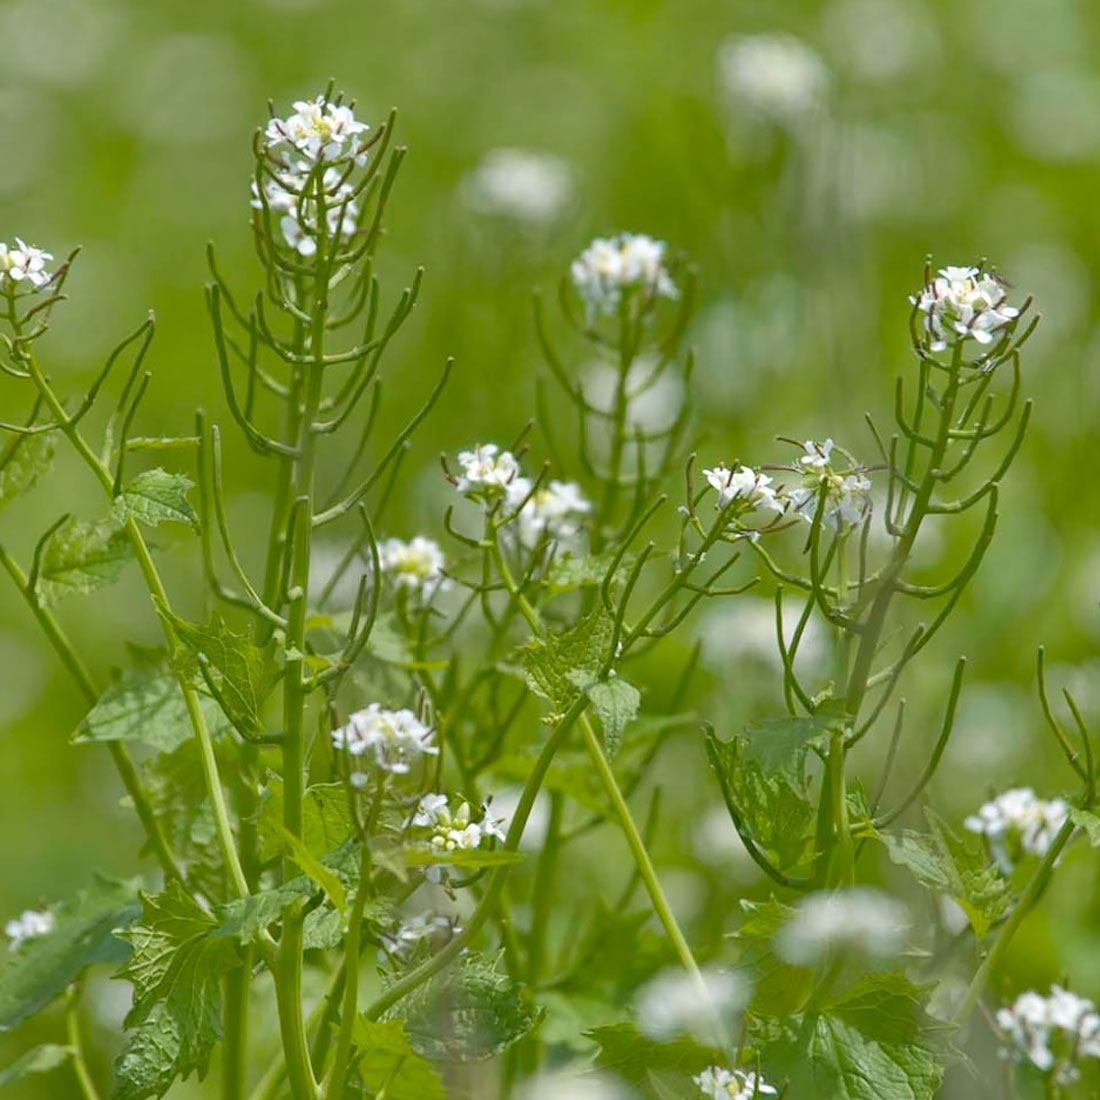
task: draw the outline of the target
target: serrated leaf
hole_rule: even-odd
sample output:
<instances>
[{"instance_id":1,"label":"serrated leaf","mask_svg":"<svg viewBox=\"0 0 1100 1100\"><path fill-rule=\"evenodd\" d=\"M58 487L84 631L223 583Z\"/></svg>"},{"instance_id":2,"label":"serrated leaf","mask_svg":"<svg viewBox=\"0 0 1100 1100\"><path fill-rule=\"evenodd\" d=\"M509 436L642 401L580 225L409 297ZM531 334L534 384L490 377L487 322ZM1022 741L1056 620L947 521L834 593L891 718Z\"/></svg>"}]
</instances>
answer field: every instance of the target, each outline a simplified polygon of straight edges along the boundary
<instances>
[{"instance_id":1,"label":"serrated leaf","mask_svg":"<svg viewBox=\"0 0 1100 1100\"><path fill-rule=\"evenodd\" d=\"M621 747L624 730L628 724L636 718L641 699L638 689L621 677L614 676L604 680L588 684L585 689L601 721L604 747L608 756L613 757Z\"/></svg>"},{"instance_id":2,"label":"serrated leaf","mask_svg":"<svg viewBox=\"0 0 1100 1100\"><path fill-rule=\"evenodd\" d=\"M747 725L743 739L744 747L743 753L746 763L757 764L767 774L780 774L790 781L801 778L806 752L812 748L823 749L827 744L835 718L830 713L808 717L783 717L764 720Z\"/></svg>"},{"instance_id":3,"label":"serrated leaf","mask_svg":"<svg viewBox=\"0 0 1100 1100\"><path fill-rule=\"evenodd\" d=\"M47 1072L61 1066L71 1058L75 1048L53 1044L45 1044L31 1049L4 1070L0 1071L0 1088L18 1082L33 1073Z\"/></svg>"},{"instance_id":4,"label":"serrated leaf","mask_svg":"<svg viewBox=\"0 0 1100 1100\"><path fill-rule=\"evenodd\" d=\"M129 946L113 934L115 929L126 926L139 916L138 881L121 882L97 877L91 887L79 893L76 898L51 907L54 921L51 931L27 941L6 960L0 972L0 1031L9 1030L53 1001L89 966L98 963L117 962L129 955Z\"/></svg>"},{"instance_id":5,"label":"serrated leaf","mask_svg":"<svg viewBox=\"0 0 1100 1100\"><path fill-rule=\"evenodd\" d=\"M218 920L203 909L174 881L159 896L142 895L143 909L142 921L122 934L134 948L132 956L116 975L134 985L134 1004L124 1024L134 1031L115 1063L117 1084L116 1100L142 1100L149 1096L162 1096L177 1077L187 1078L193 1070L204 1076L214 1044L221 1038L221 978L241 962L235 941L217 934Z\"/></svg>"},{"instance_id":6,"label":"serrated leaf","mask_svg":"<svg viewBox=\"0 0 1100 1100\"><path fill-rule=\"evenodd\" d=\"M17 435L5 449L0 460L0 508L29 491L49 469L54 455L54 445L52 433L39 433L31 436Z\"/></svg>"},{"instance_id":7,"label":"serrated leaf","mask_svg":"<svg viewBox=\"0 0 1100 1100\"><path fill-rule=\"evenodd\" d=\"M262 707L281 677L281 673L276 660L276 643L273 637L265 646L257 646L249 636L233 632L216 614L208 624L199 624L179 618L165 608L161 608L161 613L175 634L196 660L200 672L209 679L211 689L225 710L228 718L243 735L249 736L263 730Z\"/></svg>"},{"instance_id":8,"label":"serrated leaf","mask_svg":"<svg viewBox=\"0 0 1100 1100\"><path fill-rule=\"evenodd\" d=\"M69 517L48 537L41 551L34 595L41 606L50 608L68 595L88 593L116 582L125 566L133 557L128 535L112 525L104 523L94 524Z\"/></svg>"},{"instance_id":9,"label":"serrated leaf","mask_svg":"<svg viewBox=\"0 0 1100 1100\"><path fill-rule=\"evenodd\" d=\"M384 1088L387 1100L445 1100L446 1092L438 1074L428 1062L414 1051L401 1021L396 1019L380 1022L371 1021L361 1015L354 1024L353 1041L358 1052L356 1064L363 1083L372 1095L379 1094Z\"/></svg>"},{"instance_id":10,"label":"serrated leaf","mask_svg":"<svg viewBox=\"0 0 1100 1100\"><path fill-rule=\"evenodd\" d=\"M142 662L136 668L123 672L116 672L112 683L80 723L71 739L73 744L110 741L137 741L161 751L172 751L193 736L193 729L177 678L166 666ZM210 733L216 737L228 732L231 726L223 711L213 699L203 696L200 701Z\"/></svg>"},{"instance_id":11,"label":"serrated leaf","mask_svg":"<svg viewBox=\"0 0 1100 1100\"><path fill-rule=\"evenodd\" d=\"M387 1019L403 1019L412 1050L432 1060L466 1062L484 1060L504 1050L530 1032L538 1023L542 1012L531 1003L524 987L509 976L497 970L493 960L478 954L463 955L455 965L401 1000L387 1015Z\"/></svg>"},{"instance_id":12,"label":"serrated leaf","mask_svg":"<svg viewBox=\"0 0 1100 1100\"><path fill-rule=\"evenodd\" d=\"M131 518L150 527L165 522L181 522L198 529L198 518L186 495L194 485L186 476L157 468L139 473L124 488L112 503L112 516L122 525Z\"/></svg>"},{"instance_id":13,"label":"serrated leaf","mask_svg":"<svg viewBox=\"0 0 1100 1100\"><path fill-rule=\"evenodd\" d=\"M550 702L554 714L564 713L580 695L582 687L598 680L612 638L613 622L601 605L594 609L573 627L565 632L534 639L521 649L524 679L535 694Z\"/></svg>"},{"instance_id":14,"label":"serrated leaf","mask_svg":"<svg viewBox=\"0 0 1100 1100\"><path fill-rule=\"evenodd\" d=\"M1094 847L1100 847L1100 817L1092 813L1076 807L1071 807L1069 814L1071 820L1087 834L1090 844Z\"/></svg>"},{"instance_id":15,"label":"serrated leaf","mask_svg":"<svg viewBox=\"0 0 1100 1100\"><path fill-rule=\"evenodd\" d=\"M315 888L306 876L297 876L291 880L272 889L255 892L244 898L237 898L217 907L214 911L220 922L216 934L229 937L244 945L256 942L266 928L281 920L286 909L299 900L315 893Z\"/></svg>"},{"instance_id":16,"label":"serrated leaf","mask_svg":"<svg viewBox=\"0 0 1100 1100\"><path fill-rule=\"evenodd\" d=\"M354 830L346 787L341 783L314 784L304 791L302 814L302 840L310 853L319 858L334 850L347 841ZM260 857L263 863L275 858L285 852L286 844L283 829L283 814L284 808L282 779L275 777L268 784L268 791L259 813L258 826L260 834Z\"/></svg>"},{"instance_id":17,"label":"serrated leaf","mask_svg":"<svg viewBox=\"0 0 1100 1100\"><path fill-rule=\"evenodd\" d=\"M633 1085L641 1085L652 1071L675 1071L686 1074L694 1074L722 1059L720 1053L691 1039L681 1038L668 1042L658 1042L641 1035L633 1023L619 1023L610 1026L595 1028L589 1034L601 1046L596 1060L598 1065L618 1075Z\"/></svg>"}]
</instances>

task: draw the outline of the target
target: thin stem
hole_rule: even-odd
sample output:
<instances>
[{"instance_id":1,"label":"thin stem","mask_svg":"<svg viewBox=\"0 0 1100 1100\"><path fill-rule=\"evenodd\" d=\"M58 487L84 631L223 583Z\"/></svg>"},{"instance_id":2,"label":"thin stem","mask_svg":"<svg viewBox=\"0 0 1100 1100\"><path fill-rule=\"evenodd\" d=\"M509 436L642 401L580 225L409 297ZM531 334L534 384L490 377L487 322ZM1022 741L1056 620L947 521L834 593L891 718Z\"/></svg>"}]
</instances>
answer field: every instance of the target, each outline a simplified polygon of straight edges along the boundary
<instances>
[{"instance_id":1,"label":"thin stem","mask_svg":"<svg viewBox=\"0 0 1100 1100\"><path fill-rule=\"evenodd\" d=\"M100 1100L100 1096L86 1062L77 1014L79 1001L77 995L71 995L66 1010L66 1028L68 1043L72 1053L72 1064L80 1088L85 1100Z\"/></svg>"}]
</instances>

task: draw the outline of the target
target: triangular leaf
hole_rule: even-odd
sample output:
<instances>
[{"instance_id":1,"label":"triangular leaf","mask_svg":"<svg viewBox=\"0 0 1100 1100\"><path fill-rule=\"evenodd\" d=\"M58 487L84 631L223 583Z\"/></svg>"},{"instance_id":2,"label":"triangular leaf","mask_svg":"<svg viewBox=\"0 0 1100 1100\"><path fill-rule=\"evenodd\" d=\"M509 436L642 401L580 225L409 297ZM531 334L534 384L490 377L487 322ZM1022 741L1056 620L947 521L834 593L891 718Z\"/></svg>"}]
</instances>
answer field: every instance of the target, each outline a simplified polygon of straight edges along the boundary
<instances>
[{"instance_id":1,"label":"triangular leaf","mask_svg":"<svg viewBox=\"0 0 1100 1100\"><path fill-rule=\"evenodd\" d=\"M550 702L554 714L564 713L580 694L579 684L593 683L598 679L612 638L613 621L600 604L568 631L535 639L522 648L524 677L531 691Z\"/></svg>"},{"instance_id":2,"label":"triangular leaf","mask_svg":"<svg viewBox=\"0 0 1100 1100\"><path fill-rule=\"evenodd\" d=\"M628 723L636 718L641 699L638 689L621 677L613 676L605 680L586 684L585 689L601 721L604 747L608 756L613 757L621 746L624 731Z\"/></svg>"},{"instance_id":3,"label":"triangular leaf","mask_svg":"<svg viewBox=\"0 0 1100 1100\"><path fill-rule=\"evenodd\" d=\"M41 549L35 587L36 600L44 607L53 606L67 595L88 593L117 581L124 567L133 558L130 542L126 533L109 524L93 524L69 517L49 535Z\"/></svg>"},{"instance_id":4,"label":"triangular leaf","mask_svg":"<svg viewBox=\"0 0 1100 1100\"><path fill-rule=\"evenodd\" d=\"M181 522L198 529L198 518L186 495L194 484L185 476L158 468L139 473L123 489L112 503L112 515L121 524L132 518L148 526L155 526L163 522Z\"/></svg>"}]
</instances>

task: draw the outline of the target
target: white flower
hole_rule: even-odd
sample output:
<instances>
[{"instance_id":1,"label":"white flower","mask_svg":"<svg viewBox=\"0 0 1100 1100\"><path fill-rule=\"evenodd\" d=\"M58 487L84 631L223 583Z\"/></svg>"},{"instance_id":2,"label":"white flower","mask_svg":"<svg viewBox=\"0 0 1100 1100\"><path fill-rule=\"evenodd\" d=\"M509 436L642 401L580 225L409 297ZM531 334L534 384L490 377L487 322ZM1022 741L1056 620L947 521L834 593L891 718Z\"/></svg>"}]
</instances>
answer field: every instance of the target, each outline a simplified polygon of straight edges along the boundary
<instances>
[{"instance_id":1,"label":"white flower","mask_svg":"<svg viewBox=\"0 0 1100 1100\"><path fill-rule=\"evenodd\" d=\"M458 461L463 473L456 480L456 488L462 493L487 492L498 494L506 489L519 476L519 464L510 451L502 451L496 444L477 444L473 449L458 453Z\"/></svg>"},{"instance_id":2,"label":"white flower","mask_svg":"<svg viewBox=\"0 0 1100 1100\"><path fill-rule=\"evenodd\" d=\"M54 928L55 919L53 913L47 910L40 911L26 910L17 918L10 920L5 924L4 931L10 942L10 951L16 951L27 941L50 932Z\"/></svg>"},{"instance_id":3,"label":"white flower","mask_svg":"<svg viewBox=\"0 0 1100 1100\"><path fill-rule=\"evenodd\" d=\"M1043 1073L1052 1071L1059 1082L1073 1081L1080 1075L1075 1064L1081 1058L1100 1058L1100 1015L1091 1001L1053 984L1049 997L1043 997L1035 992L1026 992L1018 996L1012 1006L1001 1008L996 1015L996 1023L1013 1048L1007 1053L1018 1060L1029 1062Z\"/></svg>"},{"instance_id":4,"label":"white flower","mask_svg":"<svg viewBox=\"0 0 1100 1100\"><path fill-rule=\"evenodd\" d=\"M675 300L679 293L664 264L666 244L645 235L624 233L612 238L596 238L571 265L571 278L591 320L596 313L612 314L616 312L626 291L641 291L648 299L662 296Z\"/></svg>"},{"instance_id":5,"label":"white flower","mask_svg":"<svg viewBox=\"0 0 1100 1100\"><path fill-rule=\"evenodd\" d=\"M757 511L772 511L781 515L785 508L772 486L772 478L743 465L733 469L720 465L712 469L704 470L703 474L708 483L718 493L716 506L720 511L737 499L743 505L735 511L741 514Z\"/></svg>"},{"instance_id":6,"label":"white flower","mask_svg":"<svg viewBox=\"0 0 1100 1100\"><path fill-rule=\"evenodd\" d=\"M809 440L802 444L803 452L795 460L795 467L803 473L803 485L788 490L785 495L786 504L805 522L812 523L816 517L821 493L825 494L823 520L836 530L861 522L871 507L871 480L859 470L837 471L832 467L832 457L835 446L831 438L820 442Z\"/></svg>"},{"instance_id":7,"label":"white flower","mask_svg":"<svg viewBox=\"0 0 1100 1100\"><path fill-rule=\"evenodd\" d=\"M463 799L452 812L450 801L445 794L428 794L421 799L410 821L413 827L428 830L427 842L434 851L443 852L478 849L488 837L504 841L503 819L492 818L488 804L482 806L479 820L473 821L470 804Z\"/></svg>"},{"instance_id":8,"label":"white flower","mask_svg":"<svg viewBox=\"0 0 1100 1100\"><path fill-rule=\"evenodd\" d=\"M46 262L53 259L52 254L28 245L21 238L16 238L15 248L0 241L0 290L11 284L27 283L34 292L50 282L53 276L45 268Z\"/></svg>"},{"instance_id":9,"label":"white flower","mask_svg":"<svg viewBox=\"0 0 1100 1100\"><path fill-rule=\"evenodd\" d=\"M375 764L383 770L396 774L407 773L416 759L423 755L438 754L438 747L431 744L433 732L421 722L413 712L407 709L389 710L373 702L365 709L352 714L345 726L332 731L332 744L356 757L369 753L373 755Z\"/></svg>"},{"instance_id":10,"label":"white flower","mask_svg":"<svg viewBox=\"0 0 1100 1100\"><path fill-rule=\"evenodd\" d=\"M453 918L426 912L404 920L392 933L382 934L381 939L389 955L401 960L407 960L415 951L417 944L426 939L433 939L444 934L450 938L459 931L458 922Z\"/></svg>"},{"instance_id":11,"label":"white flower","mask_svg":"<svg viewBox=\"0 0 1100 1100\"><path fill-rule=\"evenodd\" d=\"M441 548L434 540L421 536L416 536L408 542L395 538L384 540L379 547L379 557L382 571L391 577L396 585L416 591L427 600L445 584L444 570L445 558Z\"/></svg>"},{"instance_id":12,"label":"white flower","mask_svg":"<svg viewBox=\"0 0 1100 1100\"><path fill-rule=\"evenodd\" d=\"M778 1090L766 1082L754 1072L746 1072L736 1069L732 1071L718 1066L711 1066L692 1078L702 1093L713 1100L753 1100L757 1097L778 1096Z\"/></svg>"},{"instance_id":13,"label":"white flower","mask_svg":"<svg viewBox=\"0 0 1100 1100\"><path fill-rule=\"evenodd\" d=\"M554 541L568 538L578 533L576 518L591 511L591 505L576 483L552 480L540 486L532 493L532 484L527 478L516 478L509 484L507 493L509 505L514 508L519 507L517 519L520 539L524 545L534 546L545 533Z\"/></svg>"},{"instance_id":14,"label":"white flower","mask_svg":"<svg viewBox=\"0 0 1100 1100\"><path fill-rule=\"evenodd\" d=\"M468 203L479 212L497 215L520 222L549 223L560 217L569 203L572 193L572 179L568 164L552 154L513 148L500 148L489 151L465 181L464 189Z\"/></svg>"},{"instance_id":15,"label":"white flower","mask_svg":"<svg viewBox=\"0 0 1100 1100\"><path fill-rule=\"evenodd\" d=\"M774 122L789 123L813 110L823 98L828 79L828 71L818 56L800 40L789 34L763 34L731 37L724 42L718 53L719 77L725 91L732 99L745 103L760 115Z\"/></svg>"},{"instance_id":16,"label":"white flower","mask_svg":"<svg viewBox=\"0 0 1100 1100\"><path fill-rule=\"evenodd\" d=\"M996 273L981 267L949 266L940 269L933 281L909 299L924 316L922 324L929 339L929 349L934 352L944 351L952 340L963 341L971 337L982 345L991 345L997 331L1019 317L1019 309L1007 304L1006 287Z\"/></svg>"},{"instance_id":17,"label":"white flower","mask_svg":"<svg viewBox=\"0 0 1100 1100\"><path fill-rule=\"evenodd\" d=\"M646 1036L661 1041L684 1035L692 1036L703 1042L716 1042L721 1045L726 1023L748 1005L750 992L743 979L731 972L712 969L703 969L700 980L682 970L665 970L644 984L638 992L635 1005L639 1028Z\"/></svg>"},{"instance_id":18,"label":"white flower","mask_svg":"<svg viewBox=\"0 0 1100 1100\"><path fill-rule=\"evenodd\" d=\"M905 907L879 891L864 887L854 887L834 892L819 892L808 895L800 901L795 913L782 927L776 937L777 951L787 961L799 965L812 965L834 952L854 951L872 958L887 958L896 954L902 945L909 923Z\"/></svg>"},{"instance_id":19,"label":"white flower","mask_svg":"<svg viewBox=\"0 0 1100 1100\"><path fill-rule=\"evenodd\" d=\"M804 453L796 459L796 464L802 469L807 471L814 470L823 470L829 467L834 444L832 438L828 438L820 442L808 440L802 444Z\"/></svg>"},{"instance_id":20,"label":"white flower","mask_svg":"<svg viewBox=\"0 0 1100 1100\"><path fill-rule=\"evenodd\" d=\"M287 245L304 257L315 256L320 229L315 181L310 179L309 165L301 163L296 170L265 178L262 200L254 178L252 182L252 208L261 209L266 205L273 215L278 216L279 226ZM343 244L348 242L358 230L359 206L354 197L354 188L337 168L329 167L322 175L324 195L326 236Z\"/></svg>"},{"instance_id":21,"label":"white flower","mask_svg":"<svg viewBox=\"0 0 1100 1100\"><path fill-rule=\"evenodd\" d=\"M1004 792L980 807L979 812L966 818L964 824L967 830L985 836L992 855L1003 873L1011 873L1019 856L1026 853L1041 858L1046 854L1054 838L1067 820L1070 806L1062 799L1041 800L1031 788L1015 788Z\"/></svg>"},{"instance_id":22,"label":"white flower","mask_svg":"<svg viewBox=\"0 0 1100 1100\"><path fill-rule=\"evenodd\" d=\"M330 159L343 155L345 143L369 129L367 124L357 121L350 107L326 100L322 95L311 101L295 101L292 112L286 119L272 118L268 123L265 134L269 148L276 149L288 144L311 160Z\"/></svg>"}]
</instances>

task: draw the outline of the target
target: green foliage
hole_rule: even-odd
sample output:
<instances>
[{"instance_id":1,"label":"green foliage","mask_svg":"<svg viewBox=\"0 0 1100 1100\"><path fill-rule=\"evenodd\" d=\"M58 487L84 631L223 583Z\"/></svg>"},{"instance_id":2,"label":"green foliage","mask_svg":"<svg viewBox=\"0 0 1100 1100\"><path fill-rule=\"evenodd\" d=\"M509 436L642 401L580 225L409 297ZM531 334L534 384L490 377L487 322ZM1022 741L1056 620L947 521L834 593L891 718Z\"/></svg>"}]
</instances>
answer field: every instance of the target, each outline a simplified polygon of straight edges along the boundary
<instances>
[{"instance_id":1,"label":"green foliage","mask_svg":"<svg viewBox=\"0 0 1100 1100\"><path fill-rule=\"evenodd\" d=\"M198 517L186 496L194 484L186 476L157 468L139 473L122 490L112 503L112 516L121 524L133 519L148 526L156 526L165 522L183 523L197 529Z\"/></svg>"},{"instance_id":2,"label":"green foliage","mask_svg":"<svg viewBox=\"0 0 1100 1100\"><path fill-rule=\"evenodd\" d=\"M551 704L551 719L567 711L585 687L598 681L612 637L613 621L599 605L571 628L559 634L550 634L533 640L522 649L524 677L531 691Z\"/></svg>"},{"instance_id":3,"label":"green foliage","mask_svg":"<svg viewBox=\"0 0 1100 1100\"><path fill-rule=\"evenodd\" d=\"M1074 824L1084 831L1093 847L1100 847L1100 816L1074 806L1069 810L1069 815Z\"/></svg>"},{"instance_id":4,"label":"green foliage","mask_svg":"<svg viewBox=\"0 0 1100 1100\"><path fill-rule=\"evenodd\" d=\"M216 614L207 625L189 622L162 608L161 612L177 637L191 653L208 685L236 729L247 737L263 731L262 708L282 675L276 658L277 646L274 638L262 646L254 643L249 636L234 632Z\"/></svg>"},{"instance_id":5,"label":"green foliage","mask_svg":"<svg viewBox=\"0 0 1100 1100\"><path fill-rule=\"evenodd\" d=\"M295 903L314 894L316 889L306 876L298 876L274 888L255 892L246 897L234 899L218 907L215 912L219 919L218 934L234 939L244 946L257 942L264 930L281 920L286 909Z\"/></svg>"},{"instance_id":6,"label":"green foliage","mask_svg":"<svg viewBox=\"0 0 1100 1100\"><path fill-rule=\"evenodd\" d=\"M551 594L558 595L584 588L595 587L603 583L608 571L615 562L616 552L607 552L589 555L566 552L555 558L546 575L545 582ZM621 556L616 573L616 580L628 573L637 558L637 554L629 553Z\"/></svg>"},{"instance_id":7,"label":"green foliage","mask_svg":"<svg viewBox=\"0 0 1100 1100\"><path fill-rule=\"evenodd\" d=\"M709 1065L722 1060L722 1054L691 1039L681 1038L662 1043L643 1036L632 1023L619 1023L614 1025L594 1028L590 1034L600 1047L596 1061L599 1066L616 1074L635 1086L641 1086L651 1073L670 1071L686 1076L697 1073Z\"/></svg>"},{"instance_id":8,"label":"green foliage","mask_svg":"<svg viewBox=\"0 0 1100 1100\"><path fill-rule=\"evenodd\" d=\"M51 907L54 923L49 932L26 941L4 963L0 973L0 1031L10 1030L52 1002L91 965L118 962L129 954L128 945L115 935L115 930L124 928L137 918L140 912L137 881L119 881L97 876L90 887L71 899Z\"/></svg>"},{"instance_id":9,"label":"green foliage","mask_svg":"<svg viewBox=\"0 0 1100 1100\"><path fill-rule=\"evenodd\" d=\"M74 1052L72 1047L50 1044L44 1044L28 1051L8 1067L0 1071L0 1088L19 1082L32 1073L44 1073L64 1065L72 1056Z\"/></svg>"},{"instance_id":10,"label":"green foliage","mask_svg":"<svg viewBox=\"0 0 1100 1100\"><path fill-rule=\"evenodd\" d=\"M160 751L172 751L195 735L177 677L166 664L162 651L144 651L137 647L129 647L135 667L126 671L114 670L112 682L89 712L81 721L71 739L74 744L110 741L138 741ZM232 728L217 703L209 697L202 697L201 704L211 735L218 736Z\"/></svg>"},{"instance_id":11,"label":"green foliage","mask_svg":"<svg viewBox=\"0 0 1100 1100\"><path fill-rule=\"evenodd\" d=\"M200 1077L205 1074L213 1046L221 1037L221 978L241 963L236 943L218 932L219 924L174 882L159 896L142 895L143 911L141 921L123 934L133 947L133 954L116 975L134 985L134 1003L125 1025L133 1031L116 1062L117 1100L141 1100L149 1096L163 1096L176 1078L197 1071Z\"/></svg>"},{"instance_id":12,"label":"green foliage","mask_svg":"<svg viewBox=\"0 0 1100 1100\"><path fill-rule=\"evenodd\" d=\"M979 838L958 836L937 815L928 812L930 832L926 834L908 830L880 835L892 861L907 868L924 885L955 900L963 910L979 940L987 935L992 925L1006 914L1013 901L1011 887L990 862L985 847Z\"/></svg>"},{"instance_id":13,"label":"green foliage","mask_svg":"<svg viewBox=\"0 0 1100 1100\"><path fill-rule=\"evenodd\" d=\"M55 449L52 433L39 433L29 436L15 435L0 455L0 508L29 491L48 471L52 463Z\"/></svg>"},{"instance_id":14,"label":"green foliage","mask_svg":"<svg viewBox=\"0 0 1100 1100\"><path fill-rule=\"evenodd\" d=\"M302 840L305 849L315 857L320 857L335 850L351 836L353 828L346 785L340 783L313 784L304 792ZM283 825L284 791L282 780L277 777L272 777L259 812L260 856L265 863L286 851L287 843Z\"/></svg>"},{"instance_id":15,"label":"green foliage","mask_svg":"<svg viewBox=\"0 0 1100 1100\"><path fill-rule=\"evenodd\" d=\"M353 1041L358 1049L357 1066L360 1077L371 1094L380 1094L383 1089L390 1100L445 1100L447 1094L439 1075L429 1062L414 1051L402 1022L396 1019L379 1023L360 1016L354 1024Z\"/></svg>"},{"instance_id":16,"label":"green foliage","mask_svg":"<svg viewBox=\"0 0 1100 1100\"><path fill-rule=\"evenodd\" d=\"M423 985L401 1001L391 1012L389 1017L403 1020L413 1051L432 1060L461 1062L480 1061L506 1049L531 1031L538 1023L542 1012L529 1001L523 986L513 978L497 969L495 960L475 953L462 957L454 966Z\"/></svg>"},{"instance_id":17,"label":"green foliage","mask_svg":"<svg viewBox=\"0 0 1100 1100\"><path fill-rule=\"evenodd\" d=\"M596 712L600 716L604 746L609 757L613 757L621 746L624 731L628 723L636 719L641 701L640 691L626 680L618 676L587 684L585 690Z\"/></svg>"},{"instance_id":18,"label":"green foliage","mask_svg":"<svg viewBox=\"0 0 1100 1100\"><path fill-rule=\"evenodd\" d=\"M42 607L51 607L67 596L73 594L85 594L114 583L120 578L123 569L133 556L129 539L125 532L109 523L89 523L69 516L51 532L40 549L34 590L37 601Z\"/></svg>"},{"instance_id":19,"label":"green foliage","mask_svg":"<svg viewBox=\"0 0 1100 1100\"><path fill-rule=\"evenodd\" d=\"M812 988L813 974L807 969L790 966L777 956L772 946L776 933L796 913L793 908L771 897L765 903L743 899L739 902L744 917L739 927L730 937L739 947L739 970L749 978L753 987L753 1009L757 1014L777 1016L794 1011L804 1003Z\"/></svg>"},{"instance_id":20,"label":"green foliage","mask_svg":"<svg viewBox=\"0 0 1100 1100\"><path fill-rule=\"evenodd\" d=\"M811 1100L933 1100L946 1066L953 1058L950 1027L927 1015L925 992L899 973L867 976L839 995L831 998L817 1011L787 1016L775 1021L782 1038L766 1046L762 1059L771 1080L789 1080L791 1094Z\"/></svg>"}]
</instances>

